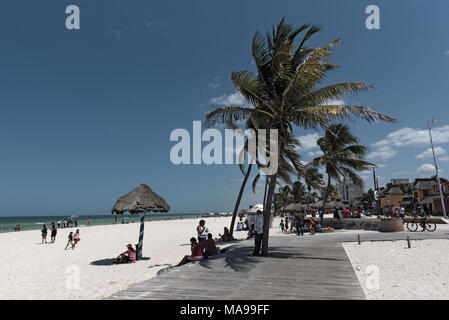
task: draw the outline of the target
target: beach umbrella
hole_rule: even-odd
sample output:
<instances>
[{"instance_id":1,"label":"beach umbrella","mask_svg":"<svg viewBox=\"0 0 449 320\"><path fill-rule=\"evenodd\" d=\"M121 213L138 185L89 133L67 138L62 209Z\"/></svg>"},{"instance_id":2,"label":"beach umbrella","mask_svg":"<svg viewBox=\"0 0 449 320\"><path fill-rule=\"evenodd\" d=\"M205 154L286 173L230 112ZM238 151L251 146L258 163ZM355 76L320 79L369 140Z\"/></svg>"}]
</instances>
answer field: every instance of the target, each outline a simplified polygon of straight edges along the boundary
<instances>
[{"instance_id":1,"label":"beach umbrella","mask_svg":"<svg viewBox=\"0 0 449 320\"><path fill-rule=\"evenodd\" d=\"M158 195L148 186L144 184L141 184L127 194L119 198L111 210L111 214L122 214L127 211L131 214L141 214L141 220L137 255L137 259L140 260L142 256L142 252L144 229L144 221L145 213L150 212L169 212L170 207L164 199Z\"/></svg>"}]
</instances>

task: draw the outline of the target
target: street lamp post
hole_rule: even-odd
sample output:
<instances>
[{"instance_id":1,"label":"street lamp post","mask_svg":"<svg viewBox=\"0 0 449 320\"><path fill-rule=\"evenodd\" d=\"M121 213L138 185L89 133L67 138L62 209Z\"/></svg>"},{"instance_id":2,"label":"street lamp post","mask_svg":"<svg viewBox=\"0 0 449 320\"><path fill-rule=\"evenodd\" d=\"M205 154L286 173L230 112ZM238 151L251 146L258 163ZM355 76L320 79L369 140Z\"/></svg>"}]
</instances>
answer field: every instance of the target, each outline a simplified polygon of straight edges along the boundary
<instances>
[{"instance_id":1,"label":"street lamp post","mask_svg":"<svg viewBox=\"0 0 449 320\"><path fill-rule=\"evenodd\" d=\"M436 160L433 143L431 131L430 121L427 121L429 133L430 140L432 151L434 162L436 172L436 176L439 190L440 199L443 212L444 218L447 218L446 214L446 210L443 196L440 179L439 176L438 166ZM432 119L432 122L434 122L434 119Z\"/></svg>"}]
</instances>

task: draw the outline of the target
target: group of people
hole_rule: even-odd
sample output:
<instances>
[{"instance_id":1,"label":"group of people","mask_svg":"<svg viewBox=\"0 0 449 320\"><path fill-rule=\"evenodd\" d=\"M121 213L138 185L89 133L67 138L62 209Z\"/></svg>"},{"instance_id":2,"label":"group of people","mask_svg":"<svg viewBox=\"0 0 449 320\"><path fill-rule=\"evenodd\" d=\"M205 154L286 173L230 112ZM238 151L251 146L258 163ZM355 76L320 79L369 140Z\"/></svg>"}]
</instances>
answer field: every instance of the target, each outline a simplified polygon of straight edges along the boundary
<instances>
[{"instance_id":1,"label":"group of people","mask_svg":"<svg viewBox=\"0 0 449 320\"><path fill-rule=\"evenodd\" d=\"M391 207L389 211L388 212L387 216L389 216L395 218L404 218L405 216L405 211L406 211L404 207L402 206L398 207L400 208L396 207ZM418 210L421 210L421 207L418 207Z\"/></svg>"},{"instance_id":2,"label":"group of people","mask_svg":"<svg viewBox=\"0 0 449 320\"><path fill-rule=\"evenodd\" d=\"M281 233L286 233L293 232L294 227L298 236L303 235L305 231L309 231L309 233L313 235L317 232L321 232L321 224L320 220L316 221L315 218L311 217L307 218L304 212L300 212L289 216L285 216L285 223L283 218L280 223Z\"/></svg>"},{"instance_id":3,"label":"group of people","mask_svg":"<svg viewBox=\"0 0 449 320\"><path fill-rule=\"evenodd\" d=\"M192 261L198 261L216 255L218 251L216 244L216 242L206 226L205 225L205 220L200 220L200 221L196 229L197 233L197 238L193 237L190 240L190 244L191 254L184 256L177 266L180 266ZM227 227L224 228L224 233L220 238L221 241L230 241L231 237L229 231Z\"/></svg>"},{"instance_id":4,"label":"group of people","mask_svg":"<svg viewBox=\"0 0 449 320\"><path fill-rule=\"evenodd\" d=\"M65 251L69 245L74 249L76 245L80 240L80 231L78 228L75 233L71 232L69 233L68 237L68 241L66 246ZM49 231L46 225L43 225L42 229L41 230L42 244L47 243L47 236ZM55 243L57 232L57 228L56 226L53 222L50 229L51 237L51 243Z\"/></svg>"},{"instance_id":5,"label":"group of people","mask_svg":"<svg viewBox=\"0 0 449 320\"><path fill-rule=\"evenodd\" d=\"M78 227L78 223L77 219L67 218L69 219L64 219L62 222L61 219L58 219L57 224L58 224L58 228L69 228L73 227L77 228ZM90 223L91 218L89 216L89 225Z\"/></svg>"},{"instance_id":6,"label":"group of people","mask_svg":"<svg viewBox=\"0 0 449 320\"><path fill-rule=\"evenodd\" d=\"M41 230L42 243L47 243L47 239L48 229L45 224L44 224ZM56 239L57 231L57 229L54 223L52 221L51 230L51 243L54 243Z\"/></svg>"}]
</instances>

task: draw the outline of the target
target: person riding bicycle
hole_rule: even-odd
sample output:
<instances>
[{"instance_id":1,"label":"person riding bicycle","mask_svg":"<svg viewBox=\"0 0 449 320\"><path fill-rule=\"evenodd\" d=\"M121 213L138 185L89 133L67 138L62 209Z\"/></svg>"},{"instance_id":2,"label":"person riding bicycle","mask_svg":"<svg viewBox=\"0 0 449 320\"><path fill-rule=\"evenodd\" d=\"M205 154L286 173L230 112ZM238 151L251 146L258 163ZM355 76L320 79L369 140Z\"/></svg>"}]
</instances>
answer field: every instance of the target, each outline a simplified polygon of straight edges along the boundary
<instances>
[{"instance_id":1,"label":"person riding bicycle","mask_svg":"<svg viewBox=\"0 0 449 320\"><path fill-rule=\"evenodd\" d=\"M417 209L417 213L421 218L422 216L421 223L422 231L426 231L425 230L426 221L428 217L426 213L422 208L423 207L418 207Z\"/></svg>"}]
</instances>

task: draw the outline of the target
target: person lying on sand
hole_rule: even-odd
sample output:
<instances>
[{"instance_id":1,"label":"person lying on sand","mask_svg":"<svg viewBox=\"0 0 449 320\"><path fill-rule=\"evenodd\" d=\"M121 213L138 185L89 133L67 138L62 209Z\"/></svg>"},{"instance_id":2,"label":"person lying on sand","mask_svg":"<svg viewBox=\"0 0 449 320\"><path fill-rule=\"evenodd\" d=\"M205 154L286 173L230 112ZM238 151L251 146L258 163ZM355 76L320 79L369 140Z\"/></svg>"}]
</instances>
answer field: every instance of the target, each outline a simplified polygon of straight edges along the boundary
<instances>
[{"instance_id":1,"label":"person lying on sand","mask_svg":"<svg viewBox=\"0 0 449 320\"><path fill-rule=\"evenodd\" d=\"M191 244L191 255L186 255L177 266L180 266L192 261L198 261L202 259L203 258L203 254L201 246L197 241L196 238L192 237L190 240Z\"/></svg>"},{"instance_id":2,"label":"person lying on sand","mask_svg":"<svg viewBox=\"0 0 449 320\"><path fill-rule=\"evenodd\" d=\"M128 263L136 261L136 252L133 248L132 244L128 244L127 246L127 250L119 255L116 260L112 263L115 264Z\"/></svg>"}]
</instances>

